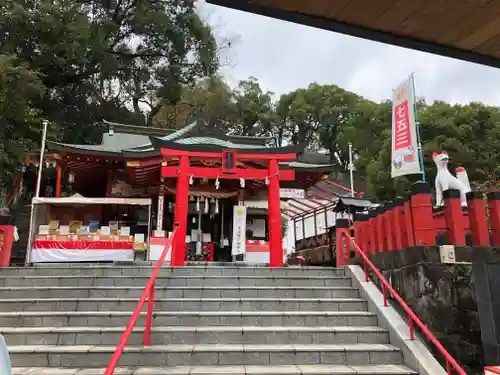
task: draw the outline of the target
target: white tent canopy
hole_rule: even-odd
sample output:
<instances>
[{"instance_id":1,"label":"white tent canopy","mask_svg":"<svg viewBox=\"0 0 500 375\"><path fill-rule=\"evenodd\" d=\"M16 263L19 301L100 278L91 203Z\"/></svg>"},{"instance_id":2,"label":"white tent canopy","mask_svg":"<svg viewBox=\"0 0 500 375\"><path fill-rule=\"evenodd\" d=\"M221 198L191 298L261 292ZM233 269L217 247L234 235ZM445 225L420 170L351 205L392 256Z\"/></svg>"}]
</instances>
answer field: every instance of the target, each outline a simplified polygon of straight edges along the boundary
<instances>
[{"instance_id":1,"label":"white tent canopy","mask_svg":"<svg viewBox=\"0 0 500 375\"><path fill-rule=\"evenodd\" d=\"M110 251L104 250L70 250L36 249L36 255L33 247L35 240L35 234L39 224L47 222L48 211L50 206L71 206L78 211L78 207L90 205L115 205L144 206L148 206L148 236L151 232L151 213L152 199L148 198L124 198L120 197L98 198L88 198L78 194L68 197L43 197L33 198L30 222L29 239L27 253L26 263L39 263L35 260L43 258L43 261L61 262L68 261L85 261L108 260L120 256L122 256L128 260L134 260L134 250L125 250L121 251L115 250ZM42 253L48 256L41 257Z\"/></svg>"},{"instance_id":2,"label":"white tent canopy","mask_svg":"<svg viewBox=\"0 0 500 375\"><path fill-rule=\"evenodd\" d=\"M76 194L70 197L65 197L57 198L53 197L43 198L44 197L37 198L33 198L32 202L34 205L39 204L69 205L87 205L91 204L106 205L110 204L119 205L133 205L152 206L152 198L123 198L119 197L101 198L88 198L84 197L79 194Z\"/></svg>"}]
</instances>

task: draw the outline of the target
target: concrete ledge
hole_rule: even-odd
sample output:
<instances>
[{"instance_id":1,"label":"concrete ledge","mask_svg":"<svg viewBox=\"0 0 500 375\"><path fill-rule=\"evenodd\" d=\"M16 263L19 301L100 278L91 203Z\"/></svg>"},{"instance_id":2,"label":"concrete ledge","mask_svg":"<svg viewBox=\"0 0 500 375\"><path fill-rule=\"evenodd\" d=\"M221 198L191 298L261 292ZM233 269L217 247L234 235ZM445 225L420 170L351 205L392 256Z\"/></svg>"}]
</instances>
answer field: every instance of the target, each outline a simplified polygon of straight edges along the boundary
<instances>
[{"instance_id":1,"label":"concrete ledge","mask_svg":"<svg viewBox=\"0 0 500 375\"><path fill-rule=\"evenodd\" d=\"M389 331L390 340L391 344L399 348L403 353L405 365L415 370L421 375L446 375L446 371L439 363L425 344L417 335L414 340L410 340L409 330L409 326L406 318L402 317L392 306L385 307L382 294L373 282L365 282L365 277L363 269L360 266L352 265L346 267L346 275L352 278L352 286L359 289L360 297L366 299L368 303L368 310L372 313L376 314L379 320L379 325Z\"/></svg>"}]
</instances>

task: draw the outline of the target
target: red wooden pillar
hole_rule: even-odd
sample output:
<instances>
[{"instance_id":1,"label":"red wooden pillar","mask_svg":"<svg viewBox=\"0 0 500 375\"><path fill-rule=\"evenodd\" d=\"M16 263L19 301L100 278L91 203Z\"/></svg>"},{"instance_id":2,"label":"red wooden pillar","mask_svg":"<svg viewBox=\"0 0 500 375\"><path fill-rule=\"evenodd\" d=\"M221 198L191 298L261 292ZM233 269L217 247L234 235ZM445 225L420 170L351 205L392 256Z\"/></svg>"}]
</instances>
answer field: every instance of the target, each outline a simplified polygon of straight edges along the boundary
<instances>
[{"instance_id":1,"label":"red wooden pillar","mask_svg":"<svg viewBox=\"0 0 500 375\"><path fill-rule=\"evenodd\" d=\"M386 244L386 251L394 251L395 249L394 239L395 231L393 215L394 209L394 204L391 202L387 202L384 207L385 211L384 215L385 221Z\"/></svg>"},{"instance_id":2,"label":"red wooden pillar","mask_svg":"<svg viewBox=\"0 0 500 375\"><path fill-rule=\"evenodd\" d=\"M415 242L413 226L411 204L409 200L405 200L403 204L404 224L403 222L404 228L403 246L406 248L415 246Z\"/></svg>"},{"instance_id":3,"label":"red wooden pillar","mask_svg":"<svg viewBox=\"0 0 500 375\"><path fill-rule=\"evenodd\" d=\"M57 171L56 184L55 195L56 197L60 197L61 193L62 172L62 170L60 166L57 166Z\"/></svg>"},{"instance_id":4,"label":"red wooden pillar","mask_svg":"<svg viewBox=\"0 0 500 375\"><path fill-rule=\"evenodd\" d=\"M368 219L367 215L360 213L355 213L355 228L354 226L355 233L355 240L365 254L369 254L369 234ZM358 227L358 234L356 234L356 224Z\"/></svg>"},{"instance_id":5,"label":"red wooden pillar","mask_svg":"<svg viewBox=\"0 0 500 375\"><path fill-rule=\"evenodd\" d=\"M363 240L364 238L363 245L363 249L367 255L370 251L370 236L368 219L368 215L364 214L366 215L363 215L363 226L362 224L363 232Z\"/></svg>"},{"instance_id":6,"label":"red wooden pillar","mask_svg":"<svg viewBox=\"0 0 500 375\"><path fill-rule=\"evenodd\" d=\"M184 266L185 252L185 247L187 228L188 201L189 197L189 173L190 161L188 156L182 155L179 159L176 193L176 200L174 216L174 222L179 223L175 240L173 245L171 257L171 263L172 267L180 267Z\"/></svg>"},{"instance_id":7,"label":"red wooden pillar","mask_svg":"<svg viewBox=\"0 0 500 375\"><path fill-rule=\"evenodd\" d=\"M491 192L487 194L488 204L488 208L490 220L491 233L492 237L492 246L500 246L500 192Z\"/></svg>"},{"instance_id":8,"label":"red wooden pillar","mask_svg":"<svg viewBox=\"0 0 500 375\"><path fill-rule=\"evenodd\" d=\"M416 246L436 246L436 233L432 211L432 203L431 199L430 188L428 184L423 182L417 182L412 187L412 194L410 199L414 240Z\"/></svg>"},{"instance_id":9,"label":"red wooden pillar","mask_svg":"<svg viewBox=\"0 0 500 375\"><path fill-rule=\"evenodd\" d=\"M376 212L377 214L376 218L377 236L378 243L377 244L377 252L383 252L385 248L385 237L384 222L384 218L383 216L384 212L384 208L383 206L379 206Z\"/></svg>"},{"instance_id":10,"label":"red wooden pillar","mask_svg":"<svg viewBox=\"0 0 500 375\"><path fill-rule=\"evenodd\" d=\"M468 192L467 195L468 209L470 228L472 236L472 244L476 246L490 246L490 241L489 236L488 225L485 207L485 202L484 202L482 193L478 192Z\"/></svg>"},{"instance_id":11,"label":"red wooden pillar","mask_svg":"<svg viewBox=\"0 0 500 375\"><path fill-rule=\"evenodd\" d=\"M362 227L361 214L360 214L356 212L353 214L353 218L354 238L355 242L361 247L362 247L363 237Z\"/></svg>"},{"instance_id":12,"label":"red wooden pillar","mask_svg":"<svg viewBox=\"0 0 500 375\"><path fill-rule=\"evenodd\" d=\"M349 231L349 219L337 219L335 224L336 228L336 266L339 267L350 264L350 250L348 241L345 238L345 233Z\"/></svg>"},{"instance_id":13,"label":"red wooden pillar","mask_svg":"<svg viewBox=\"0 0 500 375\"><path fill-rule=\"evenodd\" d=\"M269 178L268 193L268 219L270 244L270 267L283 267L282 233L282 229L280 205L280 187L278 175L279 175L279 166L277 160L269 160L268 165Z\"/></svg>"},{"instance_id":14,"label":"red wooden pillar","mask_svg":"<svg viewBox=\"0 0 500 375\"><path fill-rule=\"evenodd\" d=\"M400 198L397 198L395 204L393 212L394 234L394 245L396 250L400 250L408 247L404 245L403 238L405 234L404 215L404 200Z\"/></svg>"},{"instance_id":15,"label":"red wooden pillar","mask_svg":"<svg viewBox=\"0 0 500 375\"><path fill-rule=\"evenodd\" d=\"M368 220L370 236L370 251L368 251L372 254L376 254L378 245L377 230L377 224L376 217L377 213L376 210L373 210L369 212L369 218Z\"/></svg>"},{"instance_id":16,"label":"red wooden pillar","mask_svg":"<svg viewBox=\"0 0 500 375\"><path fill-rule=\"evenodd\" d=\"M443 192L444 206L444 212L449 244L459 246L466 246L465 233L465 222L461 205L460 193L458 190L450 189Z\"/></svg>"}]
</instances>

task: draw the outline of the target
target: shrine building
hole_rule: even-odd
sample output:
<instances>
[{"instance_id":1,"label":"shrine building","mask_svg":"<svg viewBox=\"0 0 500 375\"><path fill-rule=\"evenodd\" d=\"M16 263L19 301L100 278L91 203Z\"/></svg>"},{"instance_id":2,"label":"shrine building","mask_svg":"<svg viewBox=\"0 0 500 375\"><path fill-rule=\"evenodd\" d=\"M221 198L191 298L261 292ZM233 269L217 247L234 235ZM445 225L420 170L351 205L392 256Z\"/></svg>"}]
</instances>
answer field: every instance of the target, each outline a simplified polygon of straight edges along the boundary
<instances>
[{"instance_id":1,"label":"shrine building","mask_svg":"<svg viewBox=\"0 0 500 375\"><path fill-rule=\"evenodd\" d=\"M254 137L225 134L215 127L210 127L200 118L178 130L133 126L104 121L108 130L103 133L101 144L90 145L47 142L49 161L57 165L56 172L45 172L43 181L40 196L51 196L55 198L77 194L86 198L149 198L153 201L151 213L133 206L118 207L106 206L99 211L97 221L106 225L111 221L128 222L132 233L142 233L150 247L146 259L154 260L158 258L158 251L154 251L155 246L162 246L177 224L179 233L174 242L170 258L171 266L182 266L186 260L223 261L246 260L251 262L252 250L261 254L259 259L273 266L283 266L283 225L289 210L287 199L306 199L310 188L327 177L334 167L328 163L328 157L324 154L323 162L318 164L318 155L305 152L305 145L290 145L279 147L275 139L270 137ZM84 209L74 213L74 219L86 220ZM54 181L54 188L46 189Z\"/></svg>"}]
</instances>

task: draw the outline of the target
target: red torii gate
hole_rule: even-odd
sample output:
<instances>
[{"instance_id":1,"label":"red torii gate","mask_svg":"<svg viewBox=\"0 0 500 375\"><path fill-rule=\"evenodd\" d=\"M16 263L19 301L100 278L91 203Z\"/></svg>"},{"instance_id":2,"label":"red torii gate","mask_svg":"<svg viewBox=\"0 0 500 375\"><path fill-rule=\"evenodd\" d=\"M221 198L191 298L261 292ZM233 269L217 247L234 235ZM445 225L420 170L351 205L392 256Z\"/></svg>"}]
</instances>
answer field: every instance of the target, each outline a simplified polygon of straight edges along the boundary
<instances>
[{"instance_id":1,"label":"red torii gate","mask_svg":"<svg viewBox=\"0 0 500 375\"><path fill-rule=\"evenodd\" d=\"M295 170L279 170L279 161L296 161L296 153L258 153L254 154L244 153L239 154L236 150L225 150L221 152L209 152L187 151L162 148L161 152L163 160L162 167L162 177L177 178L176 199L174 217L174 222L179 223L177 238L174 241L171 258L171 266L176 267L184 266L185 250L185 240L186 236L189 193L189 178L228 179L255 179L268 181L268 214L270 261L270 267L283 267L282 234L280 199L280 180L290 181L295 179ZM268 169L246 168L237 168L237 161L267 161ZM191 159L200 160L220 160L222 167L201 167L191 166ZM168 160L178 160L178 166L168 166Z\"/></svg>"}]
</instances>

